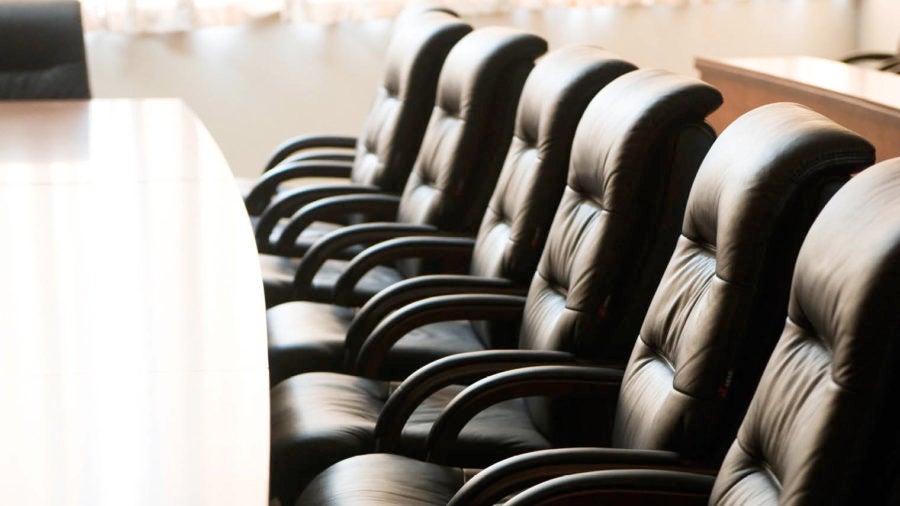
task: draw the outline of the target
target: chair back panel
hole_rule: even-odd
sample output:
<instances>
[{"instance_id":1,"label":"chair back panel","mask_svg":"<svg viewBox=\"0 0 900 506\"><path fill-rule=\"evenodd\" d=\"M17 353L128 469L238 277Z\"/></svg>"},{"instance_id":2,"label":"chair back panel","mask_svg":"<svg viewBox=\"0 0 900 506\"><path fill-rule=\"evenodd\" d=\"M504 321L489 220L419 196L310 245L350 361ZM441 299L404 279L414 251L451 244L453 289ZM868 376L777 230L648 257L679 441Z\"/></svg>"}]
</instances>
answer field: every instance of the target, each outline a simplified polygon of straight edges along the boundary
<instances>
[{"instance_id":1,"label":"chair back panel","mask_svg":"<svg viewBox=\"0 0 900 506\"><path fill-rule=\"evenodd\" d=\"M703 119L721 104L721 96L715 89L699 81L658 70L636 70L615 80L598 93L586 110L576 132L567 183L527 297L519 340L520 348L564 350L582 356L624 364L628 355L615 351L625 347L618 343L632 341L675 242L691 181L715 136ZM574 418L558 414L580 412L582 405L529 398L528 407L533 421L550 439L564 444L568 438L575 439L584 431L567 423Z\"/></svg>"},{"instance_id":2,"label":"chair back panel","mask_svg":"<svg viewBox=\"0 0 900 506\"><path fill-rule=\"evenodd\" d=\"M874 149L864 139L818 114L796 104L774 104L746 113L723 132L702 164L690 194L681 235L649 309L627 367L617 409L613 439L615 446L679 451L688 458L718 462L747 405L786 315L791 273L801 242L817 213L838 186L873 161Z\"/></svg>"},{"instance_id":3,"label":"chair back panel","mask_svg":"<svg viewBox=\"0 0 900 506\"><path fill-rule=\"evenodd\" d=\"M524 284L532 277L565 183L575 130L585 108L600 89L617 77L637 67L599 48L587 46L569 46L552 52L541 59L526 81L519 104L514 135L496 186L480 226L473 254L471 274L486 277L502 277Z\"/></svg>"},{"instance_id":4,"label":"chair back panel","mask_svg":"<svg viewBox=\"0 0 900 506\"><path fill-rule=\"evenodd\" d=\"M451 48L464 36L472 30L471 26L447 12L430 10L422 11L418 10L402 14L388 47L386 69L374 102L365 122L357 144L351 178L356 183L379 186L386 191L399 193L405 184L416 158L434 102L440 70Z\"/></svg>"},{"instance_id":5,"label":"chair back panel","mask_svg":"<svg viewBox=\"0 0 900 506\"><path fill-rule=\"evenodd\" d=\"M885 504L896 468L897 432L896 398L900 341L900 159L893 159L868 169L841 189L818 216L800 250L793 279L787 322L735 440L717 477L711 504L808 505L845 504Z\"/></svg>"},{"instance_id":6,"label":"chair back panel","mask_svg":"<svg viewBox=\"0 0 900 506\"><path fill-rule=\"evenodd\" d=\"M546 41L532 34L508 28L491 27L477 30L466 36L452 49L441 72L436 100L414 168L404 189L398 213L400 222L430 224L448 232L475 233L495 184L512 134L515 113L522 87L536 57L546 51Z\"/></svg>"},{"instance_id":7,"label":"chair back panel","mask_svg":"<svg viewBox=\"0 0 900 506\"><path fill-rule=\"evenodd\" d=\"M481 223L473 252L470 273L476 276L506 278L524 287L533 275L566 180L574 134L584 109L600 89L617 77L637 67L600 48L585 46L570 46L552 52L541 59L527 79L519 102L513 137L496 186ZM487 347L514 347L518 323L477 322L473 327Z\"/></svg>"},{"instance_id":8,"label":"chair back panel","mask_svg":"<svg viewBox=\"0 0 900 506\"><path fill-rule=\"evenodd\" d=\"M604 341L608 336L603 331L612 331L626 302L640 297L631 290L639 269L650 256L657 255L668 258L678 230L663 231L658 225L665 215L673 213L680 217L687 195L687 187L713 137L709 130L690 147L680 146L697 152L693 166L676 167L673 161L681 159L673 152L683 131L703 124L704 118L721 104L721 95L713 88L699 81L659 70L639 70L620 77L601 90L586 109L575 136L567 184L552 224L547 242L529 290L520 337L520 347L532 349L558 349L582 354L596 347L589 341ZM669 188L670 181L681 180L671 174L677 170L687 173L688 184L679 183L679 188ZM681 195L668 201L669 209L661 209L670 190Z\"/></svg>"}]
</instances>

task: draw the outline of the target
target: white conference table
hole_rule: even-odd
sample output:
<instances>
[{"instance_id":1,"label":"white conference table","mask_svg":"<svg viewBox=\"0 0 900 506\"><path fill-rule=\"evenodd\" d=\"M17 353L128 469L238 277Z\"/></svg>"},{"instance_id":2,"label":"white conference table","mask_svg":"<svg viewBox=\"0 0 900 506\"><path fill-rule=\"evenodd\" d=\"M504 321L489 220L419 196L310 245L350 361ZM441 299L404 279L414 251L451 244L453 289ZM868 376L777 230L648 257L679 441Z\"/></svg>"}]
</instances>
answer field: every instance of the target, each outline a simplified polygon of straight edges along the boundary
<instances>
[{"instance_id":1,"label":"white conference table","mask_svg":"<svg viewBox=\"0 0 900 506\"><path fill-rule=\"evenodd\" d=\"M155 99L28 102L0 102L0 433L0 505L266 505L268 493L269 407L264 299L256 251L249 222L225 159L203 125L179 100Z\"/></svg>"}]
</instances>

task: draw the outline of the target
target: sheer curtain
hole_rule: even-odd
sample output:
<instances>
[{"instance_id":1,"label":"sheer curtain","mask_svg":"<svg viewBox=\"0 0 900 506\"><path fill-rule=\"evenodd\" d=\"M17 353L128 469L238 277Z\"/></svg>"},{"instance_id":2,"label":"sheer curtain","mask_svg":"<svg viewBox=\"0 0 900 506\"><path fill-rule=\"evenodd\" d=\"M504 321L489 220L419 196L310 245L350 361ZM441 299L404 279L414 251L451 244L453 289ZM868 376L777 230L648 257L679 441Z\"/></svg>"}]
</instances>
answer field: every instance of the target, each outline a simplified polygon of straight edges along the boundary
<instances>
[{"instance_id":1,"label":"sheer curtain","mask_svg":"<svg viewBox=\"0 0 900 506\"><path fill-rule=\"evenodd\" d=\"M286 0L283 11L286 18L328 23L351 19L364 19L394 16L406 6L421 0ZM462 15L497 13L518 9L537 9L551 7L582 7L672 5L679 5L709 3L724 0L444 0L439 3L453 9Z\"/></svg>"},{"instance_id":2,"label":"sheer curtain","mask_svg":"<svg viewBox=\"0 0 900 506\"><path fill-rule=\"evenodd\" d=\"M159 32L188 30L198 26L235 24L251 18L281 12L285 4L285 0L81 0L83 17L86 29L94 29L131 32Z\"/></svg>"},{"instance_id":3,"label":"sheer curtain","mask_svg":"<svg viewBox=\"0 0 900 506\"><path fill-rule=\"evenodd\" d=\"M379 18L394 16L404 8L421 0L81 0L86 28L134 32L187 30L198 26L211 25L234 24L251 18L277 14L287 19L324 23L331 23L339 21ZM549 7L584 7L654 5L660 4L677 5L714 2L724 0L442 0L441 4L451 8L464 15L504 12L518 8L533 9Z\"/></svg>"}]
</instances>

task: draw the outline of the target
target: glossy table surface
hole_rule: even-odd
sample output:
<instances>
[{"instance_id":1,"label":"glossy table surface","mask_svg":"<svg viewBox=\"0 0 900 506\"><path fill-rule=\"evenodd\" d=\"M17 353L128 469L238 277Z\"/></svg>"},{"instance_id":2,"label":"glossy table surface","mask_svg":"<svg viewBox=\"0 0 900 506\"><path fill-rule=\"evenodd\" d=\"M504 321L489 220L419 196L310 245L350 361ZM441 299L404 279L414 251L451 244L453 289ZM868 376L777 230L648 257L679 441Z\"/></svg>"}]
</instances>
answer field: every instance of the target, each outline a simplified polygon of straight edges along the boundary
<instances>
[{"instance_id":1,"label":"glossy table surface","mask_svg":"<svg viewBox=\"0 0 900 506\"><path fill-rule=\"evenodd\" d=\"M893 73L879 71L868 68L846 64L838 61L808 56L781 56L783 57L727 58L716 60L697 58L699 66L725 66L792 81L861 100L873 104L900 110L900 77Z\"/></svg>"},{"instance_id":2,"label":"glossy table surface","mask_svg":"<svg viewBox=\"0 0 900 506\"><path fill-rule=\"evenodd\" d=\"M710 124L720 132L739 116L754 108L773 102L796 102L806 105L863 136L875 146L877 161L900 156L900 75L809 56L772 56L753 58L728 58L718 59L696 58L695 63L702 79L715 86L723 93L724 104L709 117Z\"/></svg>"},{"instance_id":3,"label":"glossy table surface","mask_svg":"<svg viewBox=\"0 0 900 506\"><path fill-rule=\"evenodd\" d=\"M265 505L267 500L269 426L265 312L257 256L249 223L226 161L204 127L180 101L159 99L0 103L0 335L0 504L57 505Z\"/></svg>"}]
</instances>

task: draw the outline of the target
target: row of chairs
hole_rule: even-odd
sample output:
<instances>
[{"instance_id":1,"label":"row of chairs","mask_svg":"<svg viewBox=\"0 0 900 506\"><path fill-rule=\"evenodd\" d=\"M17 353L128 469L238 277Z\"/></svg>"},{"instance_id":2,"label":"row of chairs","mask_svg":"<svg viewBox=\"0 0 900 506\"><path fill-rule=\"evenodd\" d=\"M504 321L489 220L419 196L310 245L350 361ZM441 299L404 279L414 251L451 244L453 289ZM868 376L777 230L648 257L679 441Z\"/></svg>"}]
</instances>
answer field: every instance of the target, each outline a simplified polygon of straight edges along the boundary
<instances>
[{"instance_id":1,"label":"row of chairs","mask_svg":"<svg viewBox=\"0 0 900 506\"><path fill-rule=\"evenodd\" d=\"M314 300L275 303L268 311L272 392L272 494L287 504L489 504L529 487L516 504L553 504L626 497L719 504L846 504L852 499L886 504L896 472L896 422L883 407L896 380L889 366L896 353L900 225L895 218L900 165L896 159L865 171L831 199L850 177L873 163L873 147L860 137L801 106L774 103L743 116L717 139L703 119L721 103L719 93L701 82L661 71L639 69L597 48L571 47L549 52L530 72L521 93L505 161L491 174L486 159L463 157L478 173L447 169L472 138L464 130L475 122L457 104L480 104L477 93L509 98L490 86L517 74L502 66L490 79L496 52L536 45L534 35L495 29L470 30L449 13L417 12L402 20L395 39L430 22L460 30L458 41L448 45L434 109L402 197L364 186L359 194L392 199L399 207L464 205L447 211L458 223L399 226L371 220L355 198L326 197L356 225L324 224L305 251L295 238L271 240L285 215L303 216L322 202L308 197L323 187L307 186L283 194L278 188L292 170L307 176L321 167L345 166L354 175L380 151L361 141L355 156L321 149L310 154L280 149L262 183L271 202L256 224L272 225L257 236L262 248L288 246L284 254L304 253L299 268L315 256L339 261L355 282L376 265L398 259L415 264L407 273L433 272L463 263L469 274L418 275L384 289L350 296L341 278L317 295L295 289L288 297ZM474 239L464 237L463 217L480 203L473 197L434 204L427 198L472 179L494 190ZM327 195L356 192L352 181L322 190ZM533 52L513 57L530 70ZM251 209L260 190L250 190L247 201ZM448 118L448 102L462 118ZM281 206L277 220L266 214Z\"/></svg>"},{"instance_id":2,"label":"row of chairs","mask_svg":"<svg viewBox=\"0 0 900 506\"><path fill-rule=\"evenodd\" d=\"M897 499L897 420L888 408L900 327L900 159L873 166L874 150L868 142L811 110L792 104L772 104L742 116L717 139L703 119L722 102L718 92L703 82L658 70L642 70L600 49L578 46L554 50L533 64L547 45L534 35L507 29L472 29L449 12L425 9L403 16L388 52L387 76L360 141L302 138L279 149L263 179L246 193L267 272L272 428L271 494L285 504L493 504L515 493L509 504L573 504L607 500L675 504L884 504ZM418 133L400 128L417 111L404 108L426 77L415 63L436 60L432 100ZM348 176L342 184L310 185L294 179L310 176ZM364 284L365 275L378 268L390 273ZM407 183L381 186L384 172ZM408 160L406 179L394 160Z\"/></svg>"}]
</instances>

